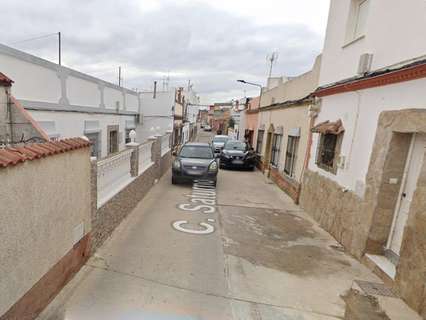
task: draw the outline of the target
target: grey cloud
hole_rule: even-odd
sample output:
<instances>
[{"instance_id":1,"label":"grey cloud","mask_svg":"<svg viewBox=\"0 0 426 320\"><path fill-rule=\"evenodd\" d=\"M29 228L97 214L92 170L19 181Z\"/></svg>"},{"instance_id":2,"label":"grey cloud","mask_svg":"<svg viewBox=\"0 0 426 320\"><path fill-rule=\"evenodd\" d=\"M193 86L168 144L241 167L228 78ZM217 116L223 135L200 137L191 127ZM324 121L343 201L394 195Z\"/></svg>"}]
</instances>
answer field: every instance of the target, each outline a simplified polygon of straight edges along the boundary
<instances>
[{"instance_id":1,"label":"grey cloud","mask_svg":"<svg viewBox=\"0 0 426 320\"><path fill-rule=\"evenodd\" d=\"M125 80L127 86L140 88L149 87L157 72L175 72L182 73L183 77L174 77L172 84L185 84L187 79L191 79L197 91L211 99L215 96L225 97L227 92L234 94L235 90L244 90L235 80L241 77L254 81L264 81L267 71L266 54L274 50L280 51L280 56L274 74L296 75L309 69L321 48L322 38L303 25L286 24L263 26L257 26L253 20L222 11L201 3L192 3L178 4L165 0L157 10L141 13L135 0L125 0L109 1L93 0L89 1L78 0L59 1L41 0L31 7L23 0L16 0L2 4L2 11L7 13L0 22L1 29L10 31L0 37L0 41L7 44L35 35L59 31L63 32L64 61L72 67L85 72L96 72L95 76L104 76L110 81L115 81L114 72L118 63L125 65L127 70L144 70L140 73L129 72ZM56 58L56 42L52 37L36 41L18 44L17 48L52 59Z\"/></svg>"}]
</instances>

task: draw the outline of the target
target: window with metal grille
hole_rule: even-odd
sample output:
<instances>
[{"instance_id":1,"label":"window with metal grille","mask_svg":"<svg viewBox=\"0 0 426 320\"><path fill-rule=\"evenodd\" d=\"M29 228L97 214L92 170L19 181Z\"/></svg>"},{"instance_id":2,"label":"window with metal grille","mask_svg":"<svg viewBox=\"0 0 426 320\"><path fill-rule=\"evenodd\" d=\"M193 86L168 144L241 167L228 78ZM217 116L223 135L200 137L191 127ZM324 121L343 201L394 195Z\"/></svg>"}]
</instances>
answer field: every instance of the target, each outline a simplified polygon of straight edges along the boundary
<instances>
[{"instance_id":1,"label":"window with metal grille","mask_svg":"<svg viewBox=\"0 0 426 320\"><path fill-rule=\"evenodd\" d=\"M126 129L125 132L125 142L126 144L131 142L130 133L130 131L133 129Z\"/></svg>"},{"instance_id":2,"label":"window with metal grille","mask_svg":"<svg viewBox=\"0 0 426 320\"><path fill-rule=\"evenodd\" d=\"M278 166L280 154L282 138L282 135L280 134L274 134L273 137L272 142L271 161L270 161L272 165L277 166Z\"/></svg>"},{"instance_id":3,"label":"window with metal grille","mask_svg":"<svg viewBox=\"0 0 426 320\"><path fill-rule=\"evenodd\" d=\"M110 154L118 152L118 131L116 130L111 130L109 133L109 138L108 136L109 142L109 148L108 153Z\"/></svg>"},{"instance_id":4,"label":"window with metal grille","mask_svg":"<svg viewBox=\"0 0 426 320\"><path fill-rule=\"evenodd\" d=\"M296 157L299 141L299 137L293 136L289 136L288 139L287 147L286 152L286 157L284 171L288 176L293 177L295 169Z\"/></svg>"},{"instance_id":5,"label":"window with metal grille","mask_svg":"<svg viewBox=\"0 0 426 320\"><path fill-rule=\"evenodd\" d=\"M91 143L91 156L93 157L100 158L101 154L100 145L100 133L96 132L97 133L86 133L85 135L89 140Z\"/></svg>"},{"instance_id":6,"label":"window with metal grille","mask_svg":"<svg viewBox=\"0 0 426 320\"><path fill-rule=\"evenodd\" d=\"M256 148L256 152L260 154L262 151L263 142L264 134L264 130L258 130L257 141Z\"/></svg>"},{"instance_id":7,"label":"window with metal grille","mask_svg":"<svg viewBox=\"0 0 426 320\"><path fill-rule=\"evenodd\" d=\"M337 149L339 142L341 138L341 135L329 134L321 134L319 147L317 159L317 164L324 169L330 171L335 171L336 167L336 163Z\"/></svg>"}]
</instances>

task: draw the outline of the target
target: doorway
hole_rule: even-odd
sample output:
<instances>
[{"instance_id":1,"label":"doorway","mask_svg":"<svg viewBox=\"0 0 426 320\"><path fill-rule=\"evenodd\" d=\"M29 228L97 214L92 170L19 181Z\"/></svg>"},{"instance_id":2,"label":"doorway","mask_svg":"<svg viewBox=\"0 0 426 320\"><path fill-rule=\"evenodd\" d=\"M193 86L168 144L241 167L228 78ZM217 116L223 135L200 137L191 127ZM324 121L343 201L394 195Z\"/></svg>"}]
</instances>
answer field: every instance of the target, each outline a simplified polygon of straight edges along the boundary
<instances>
[{"instance_id":1,"label":"doorway","mask_svg":"<svg viewBox=\"0 0 426 320\"><path fill-rule=\"evenodd\" d=\"M413 198L417 185L417 181L419 177L423 163L426 149L426 135L414 133L412 136L409 150L404 170L401 186L395 211L391 229L387 243L387 249L392 251L395 254L399 256L403 239L404 229L408 219L408 216Z\"/></svg>"},{"instance_id":2,"label":"doorway","mask_svg":"<svg viewBox=\"0 0 426 320\"><path fill-rule=\"evenodd\" d=\"M119 151L119 126L117 125L111 125L107 126L107 147L108 155L113 154Z\"/></svg>"}]
</instances>

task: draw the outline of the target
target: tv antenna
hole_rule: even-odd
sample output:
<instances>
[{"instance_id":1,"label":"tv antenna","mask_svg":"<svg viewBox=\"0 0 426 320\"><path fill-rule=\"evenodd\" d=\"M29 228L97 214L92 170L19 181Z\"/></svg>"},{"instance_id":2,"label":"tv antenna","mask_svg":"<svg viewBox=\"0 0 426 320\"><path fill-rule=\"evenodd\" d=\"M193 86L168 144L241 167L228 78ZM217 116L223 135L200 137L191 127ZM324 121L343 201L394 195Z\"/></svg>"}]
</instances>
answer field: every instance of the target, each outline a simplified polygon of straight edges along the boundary
<instances>
[{"instance_id":1,"label":"tv antenna","mask_svg":"<svg viewBox=\"0 0 426 320\"><path fill-rule=\"evenodd\" d=\"M278 56L279 56L278 52L274 51L269 55L267 57L267 62L268 60L270 64L269 73L268 77L270 78L272 74L272 71L274 63L278 60Z\"/></svg>"}]
</instances>

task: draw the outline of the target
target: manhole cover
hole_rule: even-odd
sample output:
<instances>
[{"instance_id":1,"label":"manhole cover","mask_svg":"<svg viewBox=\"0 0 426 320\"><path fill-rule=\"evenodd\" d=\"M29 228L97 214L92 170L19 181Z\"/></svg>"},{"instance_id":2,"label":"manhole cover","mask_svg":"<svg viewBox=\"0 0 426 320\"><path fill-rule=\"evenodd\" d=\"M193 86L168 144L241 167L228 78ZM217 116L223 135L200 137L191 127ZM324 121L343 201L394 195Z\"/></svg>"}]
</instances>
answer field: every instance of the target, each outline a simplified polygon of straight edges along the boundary
<instances>
[{"instance_id":1,"label":"manhole cover","mask_svg":"<svg viewBox=\"0 0 426 320\"><path fill-rule=\"evenodd\" d=\"M365 281L359 280L355 280L355 281L366 294L371 295L377 295L391 297L397 297L396 295L391 288L388 287L383 284L379 283Z\"/></svg>"}]
</instances>

